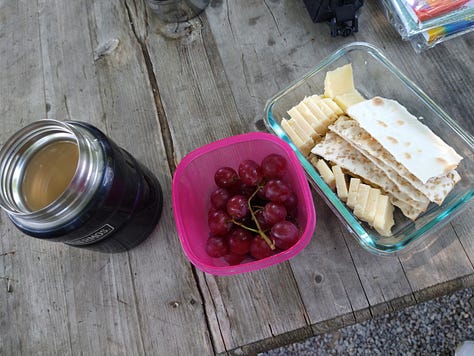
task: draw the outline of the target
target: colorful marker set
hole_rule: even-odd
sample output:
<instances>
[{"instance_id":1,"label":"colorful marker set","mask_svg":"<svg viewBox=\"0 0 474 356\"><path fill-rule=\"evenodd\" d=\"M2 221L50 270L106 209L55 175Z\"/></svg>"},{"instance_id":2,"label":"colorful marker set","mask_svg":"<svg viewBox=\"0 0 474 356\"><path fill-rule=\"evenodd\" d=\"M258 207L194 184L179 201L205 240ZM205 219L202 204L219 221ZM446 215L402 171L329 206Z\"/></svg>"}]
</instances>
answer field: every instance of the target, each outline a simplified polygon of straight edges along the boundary
<instances>
[{"instance_id":1,"label":"colorful marker set","mask_svg":"<svg viewBox=\"0 0 474 356\"><path fill-rule=\"evenodd\" d=\"M387 16L395 27L403 39L411 42L415 50L419 52L452 38L465 34L474 30L474 0L381 0L385 7Z\"/></svg>"}]
</instances>

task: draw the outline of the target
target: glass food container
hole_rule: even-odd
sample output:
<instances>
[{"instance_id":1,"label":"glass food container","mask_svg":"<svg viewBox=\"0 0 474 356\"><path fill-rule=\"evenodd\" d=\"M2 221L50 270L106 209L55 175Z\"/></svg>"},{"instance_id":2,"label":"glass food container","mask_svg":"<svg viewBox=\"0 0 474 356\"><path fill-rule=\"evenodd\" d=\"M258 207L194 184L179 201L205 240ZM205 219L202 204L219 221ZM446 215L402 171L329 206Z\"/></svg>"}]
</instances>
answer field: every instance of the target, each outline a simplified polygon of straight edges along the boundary
<instances>
[{"instance_id":1,"label":"glass food container","mask_svg":"<svg viewBox=\"0 0 474 356\"><path fill-rule=\"evenodd\" d=\"M425 236L449 221L457 214L467 208L474 195L474 137L465 131L416 85L389 61L379 49L367 43L355 42L341 48L326 58L305 75L278 93L268 101L265 110L265 122L267 129L288 142L295 151L308 176L309 181L360 244L367 250L375 254L389 255L406 251ZM308 158L296 148L281 126L282 118L289 118L287 111L299 103L307 96L324 93L324 81L326 73L348 63L352 64L355 88L366 98L379 96L395 100L407 108L409 112L417 117L435 133L456 150L463 158L457 169L461 179L440 206L431 202L426 211L414 221L407 218L396 208L394 214L395 224L392 228L392 235L387 237L381 235L367 224L356 218L352 211L323 180Z\"/></svg>"}]
</instances>

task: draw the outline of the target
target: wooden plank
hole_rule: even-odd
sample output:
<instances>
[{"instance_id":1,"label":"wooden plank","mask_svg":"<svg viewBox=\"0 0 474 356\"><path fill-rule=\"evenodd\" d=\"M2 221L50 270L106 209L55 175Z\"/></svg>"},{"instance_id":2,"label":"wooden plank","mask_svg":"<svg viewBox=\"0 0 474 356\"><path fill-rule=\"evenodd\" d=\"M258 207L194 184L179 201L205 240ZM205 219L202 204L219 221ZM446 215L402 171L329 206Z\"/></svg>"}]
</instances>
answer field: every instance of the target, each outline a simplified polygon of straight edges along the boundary
<instances>
[{"instance_id":1,"label":"wooden plank","mask_svg":"<svg viewBox=\"0 0 474 356\"><path fill-rule=\"evenodd\" d=\"M161 132L150 78L153 74L147 66L146 52L134 29L138 20L132 17L130 10L133 3L117 4L98 3L94 18L97 45L108 40L112 34L120 39L121 45L118 52L106 57L99 67L98 73L99 81L102 85L101 99L107 113L107 132L123 147L144 163L156 174L162 185L164 196L163 214L156 230L144 244L129 252L130 260L130 272L132 279L134 297L130 304L136 303L144 352L160 354L208 354L212 352L212 345L210 341L200 295L189 264L183 254L174 228L171 204L171 177L165 149L161 137ZM134 5L138 10L140 5Z\"/></svg>"},{"instance_id":2,"label":"wooden plank","mask_svg":"<svg viewBox=\"0 0 474 356\"><path fill-rule=\"evenodd\" d=\"M307 16L306 8L297 6L288 6L283 2L268 3L250 2L241 7L232 2L220 3L206 11L221 56L241 116L250 122L262 116L265 103L271 96L307 71L331 52L348 40L339 38L331 42L325 33L330 28L325 24L313 24ZM329 208L323 204L318 204L318 224L312 243L296 258L291 263L310 321L314 326L314 333L322 332L371 317L372 310L369 306L379 305L378 310L391 296L398 297L412 293L398 259L388 263L384 260L377 263L377 269L369 261L380 261L374 255L367 259L363 250L348 237L343 228L334 218ZM392 284L384 278L385 274L395 272L397 283ZM362 23L369 24L366 18L361 18ZM369 5L369 11L375 11ZM372 281L378 278L378 284ZM346 236L346 242L341 236ZM346 247L351 241L350 248ZM405 288L400 292L399 287Z\"/></svg>"},{"instance_id":3,"label":"wooden plank","mask_svg":"<svg viewBox=\"0 0 474 356\"><path fill-rule=\"evenodd\" d=\"M218 277L203 274L200 279L207 289L212 302L208 309L208 314L216 322L210 326L214 336L218 335L222 337L223 348L215 348L218 353L229 351L236 352L241 347L280 335L292 330L302 329L297 332L307 337L311 334L309 329L303 330L308 326L307 320L298 290L294 283L294 278L287 264L283 263L263 270L234 276Z\"/></svg>"},{"instance_id":4,"label":"wooden plank","mask_svg":"<svg viewBox=\"0 0 474 356\"><path fill-rule=\"evenodd\" d=\"M345 228L333 217L333 213L327 208L321 198L315 195L315 200L317 215L317 227L309 246L290 262L295 275L298 281L298 285L311 323L315 333L321 333L333 328L351 324L369 317L367 310L369 305L358 274L354 266L351 255L343 237Z\"/></svg>"},{"instance_id":5,"label":"wooden plank","mask_svg":"<svg viewBox=\"0 0 474 356\"><path fill-rule=\"evenodd\" d=\"M430 236L417 246L410 253L405 256L399 256L412 288L418 301L423 301L452 291L452 287L448 282L444 288L443 282L450 281L454 281L468 275L472 275L474 270L473 266L466 253L451 224L447 224L437 234ZM471 231L469 236L473 236L473 231ZM472 211L466 211L471 214L472 219Z\"/></svg>"},{"instance_id":6,"label":"wooden plank","mask_svg":"<svg viewBox=\"0 0 474 356\"><path fill-rule=\"evenodd\" d=\"M117 118L124 117L128 119L133 115L123 108L119 114L112 106L116 101L133 110L131 103L136 98L126 94L129 87L111 78L104 79L99 75L108 69L107 59L96 51L114 39L120 41L116 52L108 53L111 64L117 67L116 63L125 58L120 64L126 66L129 62L138 63L137 57L130 60L120 50L134 44L128 27L119 31L105 23L97 23L97 18L111 18L105 14L121 15L124 20L128 18L125 8L111 7L88 7L80 5L58 3L52 9L52 13L58 13L57 9L61 9L59 16L50 22L59 26L71 26L89 30L77 33L77 38L67 41L72 34L54 30L60 38L51 39L50 45L51 49L50 60L58 76L51 90L54 95L53 102L59 103L56 115L91 122L115 138L114 133L109 127L123 125ZM139 319L140 312L138 308L130 258L127 254L99 257L95 254L71 249L69 270L67 275L72 277L65 280L73 285L71 289L75 302L71 306L71 315L80 321L74 329L74 347L91 352L131 354L143 353L145 347ZM147 77L132 71L122 70L122 80L132 77L145 81ZM92 289L84 289L87 276L94 276ZM59 53L54 53L55 45L58 41L66 43ZM114 93L107 92L109 86L122 88ZM147 91L148 105L154 104ZM77 51L89 54L86 56L76 56ZM130 140L138 137L129 133ZM129 79L128 84L133 85L133 81ZM83 266L84 259L89 261ZM83 267L78 271L78 265Z\"/></svg>"},{"instance_id":7,"label":"wooden plank","mask_svg":"<svg viewBox=\"0 0 474 356\"><path fill-rule=\"evenodd\" d=\"M213 4L206 10L206 15L212 30L237 106L240 116L249 123L263 118L265 104L268 99L307 71L334 48L338 46L337 42L321 34L330 28L324 23L324 29L320 29L312 23L308 16L303 2L290 2L282 1L274 2L248 1L240 2L217 2Z\"/></svg>"},{"instance_id":8,"label":"wooden plank","mask_svg":"<svg viewBox=\"0 0 474 356\"><path fill-rule=\"evenodd\" d=\"M125 254L115 256L91 252L73 248L66 248L61 270L65 293L72 350L83 350L85 354L104 353L128 354L143 352L138 316L131 277L129 257ZM101 90L94 55L94 49L91 38L95 32L93 25L94 10L85 3L66 3L58 2L41 2L40 23L45 94L48 105L47 117L60 120L79 120L89 122L104 130L107 109L101 99Z\"/></svg>"},{"instance_id":9,"label":"wooden plank","mask_svg":"<svg viewBox=\"0 0 474 356\"><path fill-rule=\"evenodd\" d=\"M230 135L247 131L246 123L238 116L226 76L222 75L222 65L213 41L212 34L208 32L208 27L198 17L181 26L187 26L179 32L181 37L170 39L169 29L152 16L149 20L151 34L162 34L149 36L146 42L150 52L150 56L157 79L159 92L172 136L175 152L178 161L191 150L201 145Z\"/></svg>"},{"instance_id":10,"label":"wooden plank","mask_svg":"<svg viewBox=\"0 0 474 356\"><path fill-rule=\"evenodd\" d=\"M474 245L472 242L472 238L474 235L474 208L472 205L468 210L457 217L451 222L451 224L462 245L464 249L466 254L471 262L472 265L474 265Z\"/></svg>"},{"instance_id":11,"label":"wooden plank","mask_svg":"<svg viewBox=\"0 0 474 356\"><path fill-rule=\"evenodd\" d=\"M251 130L251 125L243 120L236 109L212 34L208 32L206 22L201 23L199 18L189 22L189 29L185 36L170 40L167 33L161 36L149 36L146 41L171 133L177 161L194 148L217 139ZM200 278L202 289L207 289L206 294L209 298L206 307L208 319L219 324L210 326L213 331L215 350L219 353L280 334L288 330L299 329L308 325L296 284L288 264L244 275L223 277L207 276ZM167 30L152 16L149 20L151 33L156 34Z\"/></svg>"},{"instance_id":12,"label":"wooden plank","mask_svg":"<svg viewBox=\"0 0 474 356\"><path fill-rule=\"evenodd\" d=\"M99 80L103 85L102 99L108 115L107 132L121 144L156 173L163 187L165 201L161 220L157 229L145 243L129 253L134 295L138 308L142 343L145 352L162 354L182 352L192 354L208 354L212 351L199 293L189 265L181 251L173 225L170 195L171 178L163 144L160 138L160 130L151 86L144 86L142 82L150 79L142 49L132 28L126 27L131 21L128 5L102 4L96 9L95 18L97 38L97 45L109 39L112 33L122 41L121 51L114 56L104 57L105 61L98 72ZM105 14L118 14L112 17Z\"/></svg>"},{"instance_id":13,"label":"wooden plank","mask_svg":"<svg viewBox=\"0 0 474 356\"><path fill-rule=\"evenodd\" d=\"M345 240L349 248L366 296L369 302L369 311L371 316L387 313L402 307L398 304L392 306L392 301L402 298L406 299L406 305L413 304L414 300L410 284L404 273L403 267L397 256L378 256L368 252L363 249L352 236L344 232Z\"/></svg>"},{"instance_id":14,"label":"wooden plank","mask_svg":"<svg viewBox=\"0 0 474 356\"><path fill-rule=\"evenodd\" d=\"M65 304L65 291L62 285L61 264L59 256L63 248L23 236L13 225L2 210L0 214L0 354L32 354L37 353L72 354L68 326L62 322L68 319ZM0 132L0 146L20 127L42 117L45 112L44 92L37 4L22 2L3 2L0 6L0 35L1 39L0 44L0 79L2 91L0 97L0 110L2 125ZM53 254L47 253L47 248L54 250Z\"/></svg>"},{"instance_id":15,"label":"wooden plank","mask_svg":"<svg viewBox=\"0 0 474 356\"><path fill-rule=\"evenodd\" d=\"M25 125L42 116L45 111L44 98L43 75L41 69L41 54L38 28L37 7L25 4L2 3L0 19L2 24L1 30L0 53L2 59L0 63L1 95L2 104L0 108L2 127L0 134L0 143L2 147L5 142L21 125ZM31 98L29 103L25 106L25 98Z\"/></svg>"},{"instance_id":16,"label":"wooden plank","mask_svg":"<svg viewBox=\"0 0 474 356\"><path fill-rule=\"evenodd\" d=\"M29 239L24 240L42 246L40 252L30 251L24 247L4 244L2 250L19 250L14 256L25 264L19 272L3 269L26 285L24 291L14 287L19 296L23 293L25 301L17 297L13 310L10 303L4 306L8 313L3 325L8 331L4 350L23 350L26 354L42 350L46 353L66 354L80 350L86 354L141 354L145 352L167 353L181 351L191 354L209 354L211 349L201 301L189 264L182 255L177 238L167 231L174 231L168 194L160 226L140 250L114 255L105 255ZM41 31L42 39L31 43L41 43L41 54L24 57L29 60L41 58L37 70L39 81L45 88L40 90L41 108L44 112L46 96L49 118L84 120L97 125L149 166L161 179L165 192L169 192L171 178L157 120L151 85L144 85L149 79L142 52L130 25L126 4L96 3L51 3L40 3L41 11L31 8L33 19L39 12L40 18L33 28ZM116 50L94 60L95 50L111 39L119 39L120 43ZM7 241L21 234L14 233L8 225ZM11 119L7 124L14 123L12 131L19 129L18 123ZM31 97L33 107L34 95L21 95L22 99ZM38 253L46 255L38 257L45 263L35 262ZM36 74L31 72L31 85ZM35 38L25 34L23 38ZM25 24L18 22L19 29ZM25 89L30 88L25 80ZM30 301L31 296L39 300Z\"/></svg>"},{"instance_id":17,"label":"wooden plank","mask_svg":"<svg viewBox=\"0 0 474 356\"><path fill-rule=\"evenodd\" d=\"M437 67L439 55L430 52L422 56L415 54L410 44L402 41L387 21L373 21L381 16L381 6L372 2L365 4L360 16L360 32L349 38L337 38L329 40L329 27L325 24L312 24L304 8L282 2L262 2L248 1L242 6L229 2L218 2L205 11L211 27L241 117L250 122L262 118L266 100L300 76L338 47L355 40L370 42L383 49L388 57L408 75L421 82L429 94L435 89L443 93L442 102L456 114L457 106L449 102L449 98L438 83L440 78L446 78L462 88L468 86L465 79L458 81L458 74L448 72ZM431 256L413 266L404 266L397 257L379 257L371 255L362 250L347 233L343 232L348 249L340 248L332 253L328 247L331 243L327 235L334 234L334 228L327 230L324 226L322 245L329 250L323 254L325 275L337 269L332 264L342 258L349 277L345 279L336 274L344 283L339 282L337 278L332 278L330 287L336 290L349 280L354 281L351 276L355 273L370 307L355 292L352 299L348 295L345 304L353 303L352 313L362 319L366 317L398 309L414 303L416 299L410 281L413 276L411 269L426 271L423 266ZM340 303L331 303L331 296L339 293L312 296L307 292L314 289L309 276L317 270L311 258L319 252L313 243L291 262L311 323L329 319L324 325L315 325L315 332L341 326L343 322L335 309ZM451 277L469 270L459 246L454 250L444 252L462 256L458 267L451 268ZM450 46L469 64L467 40L460 40ZM320 318L314 305L326 302L324 310L327 314ZM472 101L462 99L462 106L468 112L472 111ZM439 262L429 266L443 271L447 266ZM318 214L331 215L327 207L319 207ZM427 56L431 66L425 66ZM437 282L432 280L425 287ZM464 72L473 72L468 67ZM318 238L317 231L314 240ZM336 320L331 319L331 314Z\"/></svg>"}]
</instances>

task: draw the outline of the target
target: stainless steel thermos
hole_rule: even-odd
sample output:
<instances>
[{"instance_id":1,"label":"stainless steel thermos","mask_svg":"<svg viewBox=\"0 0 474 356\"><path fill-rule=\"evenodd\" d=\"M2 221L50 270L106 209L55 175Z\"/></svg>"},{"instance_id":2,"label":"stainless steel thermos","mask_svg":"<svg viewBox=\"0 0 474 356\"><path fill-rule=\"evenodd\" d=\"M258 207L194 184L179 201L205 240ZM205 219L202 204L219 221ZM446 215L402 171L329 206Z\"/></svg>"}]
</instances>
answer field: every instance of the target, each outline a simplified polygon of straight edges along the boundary
<instances>
[{"instance_id":1,"label":"stainless steel thermos","mask_svg":"<svg viewBox=\"0 0 474 356\"><path fill-rule=\"evenodd\" d=\"M0 152L0 205L7 213L12 222L25 234L45 240L65 243L72 246L105 252L120 252L132 248L145 240L158 223L161 213L163 201L161 185L153 174L126 151L118 146L102 132L92 125L83 122L73 121L62 122L53 120L39 120L25 127L16 133L5 143Z\"/></svg>"}]
</instances>

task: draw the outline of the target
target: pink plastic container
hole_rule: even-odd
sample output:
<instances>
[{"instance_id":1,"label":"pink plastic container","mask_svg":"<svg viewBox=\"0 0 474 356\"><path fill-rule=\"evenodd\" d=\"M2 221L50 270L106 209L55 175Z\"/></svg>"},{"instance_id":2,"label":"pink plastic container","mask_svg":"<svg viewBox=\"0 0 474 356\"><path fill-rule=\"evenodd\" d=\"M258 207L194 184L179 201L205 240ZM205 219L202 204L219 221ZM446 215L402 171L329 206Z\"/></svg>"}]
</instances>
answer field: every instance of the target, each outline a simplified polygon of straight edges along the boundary
<instances>
[{"instance_id":1,"label":"pink plastic container","mask_svg":"<svg viewBox=\"0 0 474 356\"><path fill-rule=\"evenodd\" d=\"M316 214L311 192L305 173L294 152L288 144L276 136L267 133L253 132L226 138L203 146L191 152L182 159L175 172L172 184L172 199L175 222L182 247L189 260L199 269L205 272L216 275L229 275L258 270L290 259L300 252L309 242L313 234L316 223ZM205 244L209 234L207 219L210 203L210 193L217 188L214 179L214 174L217 169L227 165L237 170L239 163L246 159L251 159L260 164L263 158L270 153L276 153L286 157L288 166L288 174L282 179L290 184L298 199L298 221L301 233L299 241L289 249L264 259L229 266L223 259L209 257L205 250Z\"/></svg>"}]
</instances>

